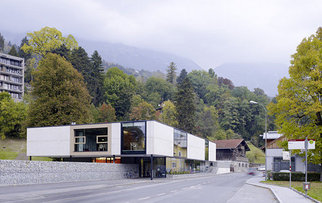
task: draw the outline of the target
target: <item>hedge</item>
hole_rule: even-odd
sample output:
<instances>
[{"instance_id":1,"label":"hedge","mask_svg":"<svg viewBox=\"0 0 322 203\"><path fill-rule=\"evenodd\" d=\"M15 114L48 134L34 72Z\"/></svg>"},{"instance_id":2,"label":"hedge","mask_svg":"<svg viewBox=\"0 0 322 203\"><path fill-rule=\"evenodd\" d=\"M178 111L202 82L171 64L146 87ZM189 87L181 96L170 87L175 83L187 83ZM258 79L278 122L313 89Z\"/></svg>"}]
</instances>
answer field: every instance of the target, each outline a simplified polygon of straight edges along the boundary
<instances>
[{"instance_id":1,"label":"hedge","mask_svg":"<svg viewBox=\"0 0 322 203\"><path fill-rule=\"evenodd\" d=\"M272 177L274 181L289 181L289 173L283 172L272 172ZM292 181L305 181L305 174L301 172L292 172L291 177ZM312 172L308 172L307 176L307 180L310 181L320 181L320 173Z\"/></svg>"}]
</instances>

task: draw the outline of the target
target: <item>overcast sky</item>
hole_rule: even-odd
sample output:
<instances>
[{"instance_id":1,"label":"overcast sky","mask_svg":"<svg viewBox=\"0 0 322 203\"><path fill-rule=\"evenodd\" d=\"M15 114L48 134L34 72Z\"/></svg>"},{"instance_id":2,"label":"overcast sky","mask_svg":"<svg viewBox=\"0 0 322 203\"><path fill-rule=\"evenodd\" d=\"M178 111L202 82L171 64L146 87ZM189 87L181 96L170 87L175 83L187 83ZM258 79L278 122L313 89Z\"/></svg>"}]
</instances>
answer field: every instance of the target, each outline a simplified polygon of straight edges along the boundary
<instances>
[{"instance_id":1,"label":"overcast sky","mask_svg":"<svg viewBox=\"0 0 322 203\"><path fill-rule=\"evenodd\" d=\"M193 1L183 0L115 0L111 1L103 0L58 0L54 1L46 0L1 0L0 25L0 32L24 33L38 30L45 26L55 27L64 33L63 35L71 34L78 38L99 41L115 42L133 46L167 52L192 59L205 69L212 68L227 62L240 63L250 63L265 62L289 64L291 54L296 51L296 47L303 38L313 34L322 23L322 0L256 0L252 1L246 0L197 0Z\"/></svg>"}]
</instances>

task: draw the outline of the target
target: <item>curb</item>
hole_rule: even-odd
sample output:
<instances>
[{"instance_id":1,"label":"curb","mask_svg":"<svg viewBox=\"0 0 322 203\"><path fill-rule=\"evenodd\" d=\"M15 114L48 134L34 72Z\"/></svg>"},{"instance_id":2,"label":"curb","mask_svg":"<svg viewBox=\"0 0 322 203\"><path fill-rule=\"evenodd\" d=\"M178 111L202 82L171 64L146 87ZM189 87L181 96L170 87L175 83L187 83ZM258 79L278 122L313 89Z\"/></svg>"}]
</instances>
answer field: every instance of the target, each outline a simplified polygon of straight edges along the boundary
<instances>
[{"instance_id":1,"label":"curb","mask_svg":"<svg viewBox=\"0 0 322 203\"><path fill-rule=\"evenodd\" d=\"M247 183L246 181L246 185L247 184L254 186L263 188L268 189L271 191L275 198L279 203L283 203L279 197L278 196L273 189L268 186L266 186L259 185L252 183Z\"/></svg>"},{"instance_id":2,"label":"curb","mask_svg":"<svg viewBox=\"0 0 322 203\"><path fill-rule=\"evenodd\" d=\"M320 203L321 203L321 202L307 195L306 197L305 194L293 188L290 189L297 193L313 201L313 202Z\"/></svg>"}]
</instances>

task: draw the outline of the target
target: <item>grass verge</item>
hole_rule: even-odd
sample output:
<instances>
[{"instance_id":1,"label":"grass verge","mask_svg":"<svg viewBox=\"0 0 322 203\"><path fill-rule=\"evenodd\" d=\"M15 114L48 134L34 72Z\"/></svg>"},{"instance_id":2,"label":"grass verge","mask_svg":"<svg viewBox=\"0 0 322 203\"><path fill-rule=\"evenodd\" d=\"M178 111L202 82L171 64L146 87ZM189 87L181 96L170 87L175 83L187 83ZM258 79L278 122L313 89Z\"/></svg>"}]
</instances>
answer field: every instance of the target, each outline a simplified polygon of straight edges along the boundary
<instances>
[{"instance_id":1,"label":"grass verge","mask_svg":"<svg viewBox=\"0 0 322 203\"><path fill-rule=\"evenodd\" d=\"M5 160L11 160L15 159L18 155L20 153L12 151L8 151L0 150L0 159Z\"/></svg>"},{"instance_id":2,"label":"grass verge","mask_svg":"<svg viewBox=\"0 0 322 203\"><path fill-rule=\"evenodd\" d=\"M308 192L308 196L309 196L317 200L322 202L322 182L311 182L311 188ZM262 183L264 183L281 186L285 187L289 187L289 181L275 181L269 180L267 181L262 181ZM303 193L304 193L303 186L303 182L293 181L292 182L292 188L293 188Z\"/></svg>"}]
</instances>

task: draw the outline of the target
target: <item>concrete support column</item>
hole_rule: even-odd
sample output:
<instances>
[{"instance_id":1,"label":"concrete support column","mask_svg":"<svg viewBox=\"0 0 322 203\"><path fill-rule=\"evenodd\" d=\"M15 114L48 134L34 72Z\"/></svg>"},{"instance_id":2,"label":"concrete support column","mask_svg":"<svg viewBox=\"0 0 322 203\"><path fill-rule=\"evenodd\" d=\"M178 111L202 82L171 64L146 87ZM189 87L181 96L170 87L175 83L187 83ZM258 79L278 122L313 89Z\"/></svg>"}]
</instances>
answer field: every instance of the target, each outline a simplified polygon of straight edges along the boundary
<instances>
[{"instance_id":1,"label":"concrete support column","mask_svg":"<svg viewBox=\"0 0 322 203\"><path fill-rule=\"evenodd\" d=\"M153 155L151 155L151 166L150 164L151 170L151 174L150 177L151 175L151 180L153 180Z\"/></svg>"}]
</instances>

